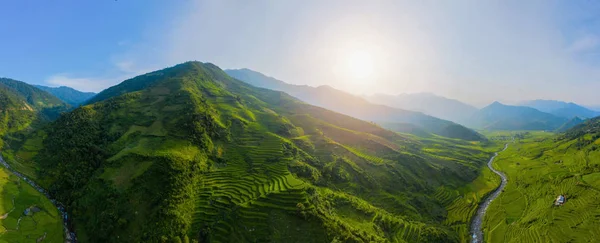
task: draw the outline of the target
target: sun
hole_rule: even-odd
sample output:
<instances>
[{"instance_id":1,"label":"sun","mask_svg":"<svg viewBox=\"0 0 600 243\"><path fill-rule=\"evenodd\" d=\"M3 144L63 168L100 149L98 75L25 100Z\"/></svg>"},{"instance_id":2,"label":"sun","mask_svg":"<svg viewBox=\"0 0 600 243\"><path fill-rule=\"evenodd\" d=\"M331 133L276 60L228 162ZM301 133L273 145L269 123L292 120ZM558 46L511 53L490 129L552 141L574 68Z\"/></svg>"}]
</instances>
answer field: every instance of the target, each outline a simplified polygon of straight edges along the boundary
<instances>
[{"instance_id":1,"label":"sun","mask_svg":"<svg viewBox=\"0 0 600 243\"><path fill-rule=\"evenodd\" d=\"M371 53L365 50L354 50L349 52L345 58L344 63L344 67L346 75L353 79L360 80L366 80L373 77L374 71L374 62L373 57Z\"/></svg>"}]
</instances>

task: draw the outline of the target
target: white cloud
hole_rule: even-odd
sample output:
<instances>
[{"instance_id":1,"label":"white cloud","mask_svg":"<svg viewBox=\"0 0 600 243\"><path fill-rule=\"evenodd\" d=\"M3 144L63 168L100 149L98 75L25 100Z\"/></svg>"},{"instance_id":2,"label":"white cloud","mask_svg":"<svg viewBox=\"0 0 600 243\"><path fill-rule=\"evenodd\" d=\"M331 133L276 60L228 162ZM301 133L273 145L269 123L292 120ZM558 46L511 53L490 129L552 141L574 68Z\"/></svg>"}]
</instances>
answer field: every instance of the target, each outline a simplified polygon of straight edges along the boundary
<instances>
[{"instance_id":1,"label":"white cloud","mask_svg":"<svg viewBox=\"0 0 600 243\"><path fill-rule=\"evenodd\" d=\"M211 61L224 68L251 68L291 83L315 85L327 84L353 92L368 93L382 92L387 93L420 92L427 91L480 104L497 100L517 100L551 97L585 103L600 103L585 87L596 87L600 67L583 63L578 55L600 46L600 39L591 33L571 43L561 28L580 19L581 9L571 11L568 20L563 15L561 3L549 3L545 1L367 1L307 1L302 2L286 1L255 1L251 4L241 1L196 1L186 7L173 22L165 37L164 58L172 63L193 60ZM350 84L332 72L346 44L353 41L363 42L372 49L381 49L375 68L379 79L367 85Z\"/></svg>"},{"instance_id":2,"label":"white cloud","mask_svg":"<svg viewBox=\"0 0 600 243\"><path fill-rule=\"evenodd\" d=\"M98 76L94 76L78 75L70 73L63 73L52 75L44 81L51 86L67 86L81 91L92 92L99 92L109 87L116 85L125 80L152 71L150 68L139 68L133 60L121 60L113 62L113 66L109 72L106 72L110 75Z\"/></svg>"},{"instance_id":3,"label":"white cloud","mask_svg":"<svg viewBox=\"0 0 600 243\"><path fill-rule=\"evenodd\" d=\"M323 1L241 1L190 1L159 28L153 25L149 30L148 37L141 42L121 43L127 49L110 60L113 66L106 75L95 77L59 74L47 79L55 83L76 85L87 90L98 90L138 74L191 60L212 62L223 68L250 68L289 82L298 84L321 85L326 84L353 92L368 93L380 92L385 93L430 92L479 104L483 104L496 100L519 100L541 98L559 99L591 104L600 104L592 88L599 87L600 68L589 55L582 59L585 53L600 46L600 35L577 25L583 16L594 17L594 9L586 6L580 9L563 12L561 3L542 1L366 1L339 0ZM372 50L378 79L361 86L351 85L332 71L344 54L353 48L346 48L353 42L363 43L366 49ZM571 31L565 34L565 25Z\"/></svg>"},{"instance_id":4,"label":"white cloud","mask_svg":"<svg viewBox=\"0 0 600 243\"><path fill-rule=\"evenodd\" d=\"M73 88L80 91L89 92L99 92L103 90L108 87L115 85L126 79L131 78L129 75L125 76L111 77L106 78L90 77L79 77L74 75L68 74L57 74L51 76L44 81L51 86L65 86Z\"/></svg>"},{"instance_id":5,"label":"white cloud","mask_svg":"<svg viewBox=\"0 0 600 243\"><path fill-rule=\"evenodd\" d=\"M600 44L600 39L596 36L592 35L588 35L574 41L567 49L570 52L576 53L590 51L596 49Z\"/></svg>"}]
</instances>

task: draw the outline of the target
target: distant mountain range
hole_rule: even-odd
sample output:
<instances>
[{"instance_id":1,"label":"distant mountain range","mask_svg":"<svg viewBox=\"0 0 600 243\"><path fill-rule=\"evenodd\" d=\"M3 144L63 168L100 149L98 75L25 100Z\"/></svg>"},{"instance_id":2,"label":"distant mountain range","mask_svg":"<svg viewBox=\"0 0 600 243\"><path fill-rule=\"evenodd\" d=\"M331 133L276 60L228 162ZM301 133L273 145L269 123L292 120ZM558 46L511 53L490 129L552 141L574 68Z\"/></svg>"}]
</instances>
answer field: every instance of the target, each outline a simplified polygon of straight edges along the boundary
<instances>
[{"instance_id":1,"label":"distant mountain range","mask_svg":"<svg viewBox=\"0 0 600 243\"><path fill-rule=\"evenodd\" d=\"M561 127L570 120L569 119L541 111L530 107L505 105L498 102L495 102L474 113L469 120L463 121L466 125L474 128L490 130L554 130Z\"/></svg>"},{"instance_id":2,"label":"distant mountain range","mask_svg":"<svg viewBox=\"0 0 600 243\"><path fill-rule=\"evenodd\" d=\"M85 92L79 91L69 87L64 86L58 87L50 87L38 85L34 86L45 91L57 97L67 103L73 106L77 106L85 102L94 96L97 93L89 92Z\"/></svg>"},{"instance_id":3,"label":"distant mountain range","mask_svg":"<svg viewBox=\"0 0 600 243\"><path fill-rule=\"evenodd\" d=\"M529 101L520 102L519 105L531 107L541 111L555 115L560 117L564 117L570 119L575 117L584 118L592 118L598 116L600 116L600 112L599 112L571 102L558 101L554 100L533 100Z\"/></svg>"},{"instance_id":4,"label":"distant mountain range","mask_svg":"<svg viewBox=\"0 0 600 243\"><path fill-rule=\"evenodd\" d=\"M347 93L329 86L323 86L315 87L304 85L295 85L286 83L258 72L247 69L239 69L235 70L224 70L228 75L245 82L258 87L266 88L285 92L310 104L328 109L361 119L376 122L389 129L402 132L418 131L417 135L423 135L423 131L447 137L469 140L479 140L484 139L481 135L474 131L461 125L418 112L405 110L382 105L373 104L361 97Z\"/></svg>"},{"instance_id":5,"label":"distant mountain range","mask_svg":"<svg viewBox=\"0 0 600 243\"><path fill-rule=\"evenodd\" d=\"M460 122L465 120L479 110L476 107L469 105L457 100L443 97L430 93L415 93L413 94L403 94L395 95L377 94L365 96L366 99L371 102L397 108L422 112L429 115L456 122Z\"/></svg>"},{"instance_id":6,"label":"distant mountain range","mask_svg":"<svg viewBox=\"0 0 600 243\"><path fill-rule=\"evenodd\" d=\"M600 111L600 105L589 105L585 106L586 108L596 111Z\"/></svg>"}]
</instances>

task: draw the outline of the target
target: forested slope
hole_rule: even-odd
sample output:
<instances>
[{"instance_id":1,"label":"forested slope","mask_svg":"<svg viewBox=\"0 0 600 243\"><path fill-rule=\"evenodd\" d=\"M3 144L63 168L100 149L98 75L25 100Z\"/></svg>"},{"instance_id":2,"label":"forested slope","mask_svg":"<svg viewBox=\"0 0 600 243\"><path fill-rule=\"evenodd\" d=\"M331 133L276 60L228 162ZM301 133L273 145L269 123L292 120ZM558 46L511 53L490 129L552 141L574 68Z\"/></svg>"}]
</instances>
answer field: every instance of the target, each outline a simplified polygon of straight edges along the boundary
<instances>
[{"instance_id":1,"label":"forested slope","mask_svg":"<svg viewBox=\"0 0 600 243\"><path fill-rule=\"evenodd\" d=\"M67 110L69 106L57 98L46 92L26 83L6 78L0 78L0 151L5 147L6 143L14 142L19 143L23 135L31 131L36 127L44 123L55 119L63 112Z\"/></svg>"},{"instance_id":2,"label":"forested slope","mask_svg":"<svg viewBox=\"0 0 600 243\"><path fill-rule=\"evenodd\" d=\"M301 102L284 93L250 86L228 76L213 64L189 62L127 80L99 94L88 104L62 116L46 128L30 135L28 140L15 150L11 163L24 164L33 169L30 175L66 205L73 216L75 229L81 242L139 242L158 241L261 242L454 242L465 238L470 213L450 217L455 208L472 212L485 189L466 187L477 179L490 180L479 172L491 152L480 149L482 143L440 138L422 139L389 131L370 123Z\"/></svg>"}]
</instances>

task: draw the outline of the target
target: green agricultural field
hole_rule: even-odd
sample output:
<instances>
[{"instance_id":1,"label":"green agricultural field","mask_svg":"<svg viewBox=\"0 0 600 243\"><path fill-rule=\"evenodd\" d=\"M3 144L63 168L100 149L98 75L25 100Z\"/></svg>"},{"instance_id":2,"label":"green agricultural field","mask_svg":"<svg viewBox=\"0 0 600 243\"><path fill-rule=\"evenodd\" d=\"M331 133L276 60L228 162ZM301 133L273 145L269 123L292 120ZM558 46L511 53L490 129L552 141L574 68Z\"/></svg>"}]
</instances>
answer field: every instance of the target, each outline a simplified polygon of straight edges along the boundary
<instances>
[{"instance_id":1,"label":"green agricultural field","mask_svg":"<svg viewBox=\"0 0 600 243\"><path fill-rule=\"evenodd\" d=\"M503 193L490 205L484 220L484 234L487 242L596 242L600 237L600 168L600 152L597 146L597 136L588 128L582 128L582 133L575 129L570 133L558 135L539 132L526 134L511 144L507 150L499 155L494 165L508 176L508 183ZM566 196L566 203L561 206L553 206L554 200L561 194Z\"/></svg>"},{"instance_id":2,"label":"green agricultural field","mask_svg":"<svg viewBox=\"0 0 600 243\"><path fill-rule=\"evenodd\" d=\"M61 215L54 205L45 197L28 184L3 168L0 168L0 242L14 243L21 242L64 242L63 228ZM25 210L30 208L32 213L29 216L24 214Z\"/></svg>"},{"instance_id":3,"label":"green agricultural field","mask_svg":"<svg viewBox=\"0 0 600 243\"><path fill-rule=\"evenodd\" d=\"M491 157L485 156L479 158L480 162L478 169L480 172L477 177L468 184L456 187L442 186L437 189L434 195L441 205L445 207L447 214L443 224L451 228L458 233L460 242L469 242L469 228L471 220L475 214L478 206L485 196L500 185L500 178L489 170L484 163ZM469 142L439 137L429 138L416 138L426 145L424 150L437 157L448 159L456 159L467 158L475 151L485 151L486 155L490 155L494 152L500 151L512 133L508 132L503 132L499 137L489 136L490 140L486 142ZM496 132L495 135L500 133Z\"/></svg>"}]
</instances>

